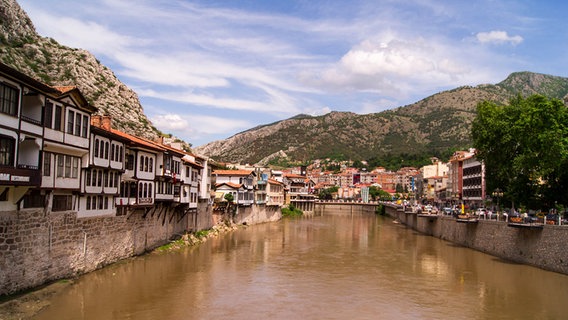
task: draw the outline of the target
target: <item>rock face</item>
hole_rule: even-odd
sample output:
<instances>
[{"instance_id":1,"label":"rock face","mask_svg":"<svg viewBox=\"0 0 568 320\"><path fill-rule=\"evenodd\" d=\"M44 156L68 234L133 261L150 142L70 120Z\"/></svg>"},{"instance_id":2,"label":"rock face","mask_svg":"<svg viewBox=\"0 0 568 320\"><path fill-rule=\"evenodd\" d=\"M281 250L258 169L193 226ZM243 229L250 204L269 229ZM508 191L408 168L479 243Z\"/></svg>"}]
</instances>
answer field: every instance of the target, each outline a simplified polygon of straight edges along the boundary
<instances>
[{"instance_id":1,"label":"rock face","mask_svg":"<svg viewBox=\"0 0 568 320\"><path fill-rule=\"evenodd\" d=\"M39 36L36 31L31 20L15 0L0 0L0 61L32 77L51 85L63 86L72 85L77 86L91 104L99 109L98 114L113 116L113 124L116 128L131 134L152 139L161 133L153 126L146 116L136 93L118 80L114 73L108 68L100 63L92 54L85 50L75 49L60 45L56 40Z\"/></svg>"}]
</instances>

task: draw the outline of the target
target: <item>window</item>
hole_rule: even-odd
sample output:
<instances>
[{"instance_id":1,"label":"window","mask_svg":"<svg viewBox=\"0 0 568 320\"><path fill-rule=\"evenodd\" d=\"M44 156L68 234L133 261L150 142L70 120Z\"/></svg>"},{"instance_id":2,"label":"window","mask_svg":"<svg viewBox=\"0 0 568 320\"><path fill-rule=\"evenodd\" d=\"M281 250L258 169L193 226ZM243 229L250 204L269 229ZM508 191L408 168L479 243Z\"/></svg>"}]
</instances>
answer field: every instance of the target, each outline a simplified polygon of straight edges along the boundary
<instances>
[{"instance_id":1,"label":"window","mask_svg":"<svg viewBox=\"0 0 568 320\"><path fill-rule=\"evenodd\" d=\"M57 211L63 211L72 210L72 196L70 195L55 195L54 194L53 199L52 211L56 212Z\"/></svg>"},{"instance_id":2,"label":"window","mask_svg":"<svg viewBox=\"0 0 568 320\"><path fill-rule=\"evenodd\" d=\"M82 115L78 113L76 113L75 128L74 135L79 136L81 136L81 123Z\"/></svg>"},{"instance_id":3,"label":"window","mask_svg":"<svg viewBox=\"0 0 568 320\"><path fill-rule=\"evenodd\" d=\"M30 190L23 198L23 207L26 208L40 208L44 207L45 203L45 195L42 195L40 190Z\"/></svg>"},{"instance_id":4,"label":"window","mask_svg":"<svg viewBox=\"0 0 568 320\"><path fill-rule=\"evenodd\" d=\"M4 136L0 136L0 165L5 166L12 166L14 165L15 153L15 141L13 138Z\"/></svg>"},{"instance_id":5,"label":"window","mask_svg":"<svg viewBox=\"0 0 568 320\"><path fill-rule=\"evenodd\" d=\"M0 84L0 112L11 115L17 115L17 110L19 99L19 91L12 87L8 86L4 84Z\"/></svg>"},{"instance_id":6,"label":"window","mask_svg":"<svg viewBox=\"0 0 568 320\"><path fill-rule=\"evenodd\" d=\"M82 131L82 137L86 138L88 133L89 117L85 115L83 116Z\"/></svg>"},{"instance_id":7,"label":"window","mask_svg":"<svg viewBox=\"0 0 568 320\"><path fill-rule=\"evenodd\" d=\"M64 165L64 155L57 155L57 177L63 177Z\"/></svg>"},{"instance_id":8,"label":"window","mask_svg":"<svg viewBox=\"0 0 568 320\"><path fill-rule=\"evenodd\" d=\"M44 152L43 155L43 176L51 176L51 164L52 154L49 152Z\"/></svg>"},{"instance_id":9,"label":"window","mask_svg":"<svg viewBox=\"0 0 568 320\"><path fill-rule=\"evenodd\" d=\"M89 195L86 199L86 210L90 210L91 208L91 198Z\"/></svg>"},{"instance_id":10,"label":"window","mask_svg":"<svg viewBox=\"0 0 568 320\"><path fill-rule=\"evenodd\" d=\"M115 161L115 158L117 158L117 154L115 157L115 144L111 144L111 151L110 155L111 159L109 160L114 161Z\"/></svg>"},{"instance_id":11,"label":"window","mask_svg":"<svg viewBox=\"0 0 568 320\"><path fill-rule=\"evenodd\" d=\"M54 124L53 129L56 130L61 131L62 129L62 106L58 105L56 105L55 110Z\"/></svg>"},{"instance_id":12,"label":"window","mask_svg":"<svg viewBox=\"0 0 568 320\"><path fill-rule=\"evenodd\" d=\"M75 115L74 111L69 110L68 115L67 132L67 133L72 134L73 134L74 126L74 119Z\"/></svg>"},{"instance_id":13,"label":"window","mask_svg":"<svg viewBox=\"0 0 568 320\"><path fill-rule=\"evenodd\" d=\"M86 171L86 186L90 186L91 184L91 173L90 171Z\"/></svg>"},{"instance_id":14,"label":"window","mask_svg":"<svg viewBox=\"0 0 568 320\"><path fill-rule=\"evenodd\" d=\"M149 172L153 172L153 158L150 158L149 167Z\"/></svg>"},{"instance_id":15,"label":"window","mask_svg":"<svg viewBox=\"0 0 568 320\"><path fill-rule=\"evenodd\" d=\"M133 170L134 168L134 155L130 154L127 154L125 161L126 161L125 165L125 169L128 170Z\"/></svg>"},{"instance_id":16,"label":"window","mask_svg":"<svg viewBox=\"0 0 568 320\"><path fill-rule=\"evenodd\" d=\"M53 115L53 104L50 102L46 102L45 108L44 111L44 126L50 128L52 127Z\"/></svg>"},{"instance_id":17,"label":"window","mask_svg":"<svg viewBox=\"0 0 568 320\"><path fill-rule=\"evenodd\" d=\"M99 139L95 139L94 153L94 157L99 157Z\"/></svg>"},{"instance_id":18,"label":"window","mask_svg":"<svg viewBox=\"0 0 568 320\"><path fill-rule=\"evenodd\" d=\"M139 171L144 171L144 158L141 154L140 158L140 162Z\"/></svg>"},{"instance_id":19,"label":"window","mask_svg":"<svg viewBox=\"0 0 568 320\"><path fill-rule=\"evenodd\" d=\"M71 168L72 168L71 157L69 156L65 156L65 177L67 178L71 178L71 173L72 175Z\"/></svg>"},{"instance_id":20,"label":"window","mask_svg":"<svg viewBox=\"0 0 568 320\"><path fill-rule=\"evenodd\" d=\"M79 166L79 158L77 157L71 157L72 159L72 178L78 178Z\"/></svg>"},{"instance_id":21,"label":"window","mask_svg":"<svg viewBox=\"0 0 568 320\"><path fill-rule=\"evenodd\" d=\"M98 170L98 179L97 186L101 187L102 185L102 170Z\"/></svg>"},{"instance_id":22,"label":"window","mask_svg":"<svg viewBox=\"0 0 568 320\"><path fill-rule=\"evenodd\" d=\"M109 159L109 142L105 142L105 150L104 157L105 159Z\"/></svg>"}]
</instances>

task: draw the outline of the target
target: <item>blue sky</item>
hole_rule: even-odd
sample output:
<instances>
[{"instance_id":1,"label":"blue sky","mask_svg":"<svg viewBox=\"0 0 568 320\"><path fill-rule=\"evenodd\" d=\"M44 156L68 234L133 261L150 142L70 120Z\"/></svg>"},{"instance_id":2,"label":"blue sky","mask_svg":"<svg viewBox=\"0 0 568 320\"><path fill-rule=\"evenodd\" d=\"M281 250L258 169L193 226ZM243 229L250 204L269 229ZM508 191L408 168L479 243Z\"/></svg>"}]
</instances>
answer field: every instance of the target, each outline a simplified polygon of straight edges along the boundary
<instances>
[{"instance_id":1,"label":"blue sky","mask_svg":"<svg viewBox=\"0 0 568 320\"><path fill-rule=\"evenodd\" d=\"M228 137L243 130L302 114L320 115L333 111L349 111L362 114L378 112L412 103L440 91L460 86L500 82L514 71L530 71L568 77L568 4L564 1L480 0L476 1L390 0L357 0L223 1L147 0L129 1L107 0L17 0L33 21L39 35L50 37L67 46L89 50L105 65L111 68L120 80L137 92L146 114L157 128L166 133L171 133L196 146Z\"/></svg>"}]
</instances>

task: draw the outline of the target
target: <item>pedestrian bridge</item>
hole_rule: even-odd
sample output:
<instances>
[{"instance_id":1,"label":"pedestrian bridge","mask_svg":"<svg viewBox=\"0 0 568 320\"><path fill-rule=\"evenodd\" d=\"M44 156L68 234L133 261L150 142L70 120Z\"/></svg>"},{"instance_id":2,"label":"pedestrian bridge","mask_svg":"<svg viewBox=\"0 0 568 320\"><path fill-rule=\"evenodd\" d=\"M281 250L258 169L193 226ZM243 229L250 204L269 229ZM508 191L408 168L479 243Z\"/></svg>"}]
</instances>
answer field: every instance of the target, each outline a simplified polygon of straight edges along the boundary
<instances>
[{"instance_id":1,"label":"pedestrian bridge","mask_svg":"<svg viewBox=\"0 0 568 320\"><path fill-rule=\"evenodd\" d=\"M341 213L375 213L376 207L382 203L378 202L370 202L366 203L361 201L335 200L319 200L315 202L315 208L314 213L317 214L330 213L334 214Z\"/></svg>"}]
</instances>

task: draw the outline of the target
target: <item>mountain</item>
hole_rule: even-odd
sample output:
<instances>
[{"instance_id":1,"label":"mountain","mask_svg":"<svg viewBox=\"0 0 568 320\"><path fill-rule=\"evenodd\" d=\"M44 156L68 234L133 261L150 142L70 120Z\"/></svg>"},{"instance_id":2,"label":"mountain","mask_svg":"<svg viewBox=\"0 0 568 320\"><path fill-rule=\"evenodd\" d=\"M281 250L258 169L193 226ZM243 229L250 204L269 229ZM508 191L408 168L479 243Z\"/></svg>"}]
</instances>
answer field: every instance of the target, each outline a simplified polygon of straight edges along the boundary
<instances>
[{"instance_id":1,"label":"mountain","mask_svg":"<svg viewBox=\"0 0 568 320\"><path fill-rule=\"evenodd\" d=\"M449 148L466 147L471 146L470 127L477 103L486 100L504 103L517 94L527 95L538 93L551 97L564 98L568 92L568 79L564 78L527 72L512 73L508 78L496 85L487 84L474 87L461 87L433 95L413 104L378 113L363 115L345 112L334 112L321 116L299 115L289 119L253 128L235 135L225 140L215 141L194 149L198 153L210 156L219 161L250 163L265 163L279 159L302 160L331 157L358 160L364 160L383 155L410 155L443 151ZM76 85L92 105L99 109L98 114L113 116L113 126L128 133L152 139L163 134L153 126L146 116L136 93L121 82L111 70L102 64L89 51L63 46L53 39L39 36L30 19L15 0L0 0L0 61L32 77L51 85Z\"/></svg>"},{"instance_id":2,"label":"mountain","mask_svg":"<svg viewBox=\"0 0 568 320\"><path fill-rule=\"evenodd\" d=\"M410 155L439 153L452 148L466 148L471 146L470 128L479 102L487 100L502 104L506 103L513 97L519 95L527 96L535 93L559 99L568 99L568 78L527 72L518 72L512 74L503 81L495 85L489 84L459 87L455 89L438 93L412 104L383 112L363 115L347 112L332 112L322 116L299 115L289 119L251 129L237 134L227 139L215 141L193 149L198 153L207 155L219 161L263 164L282 158L286 158L292 161L303 161L320 158L339 158L355 160L367 160L382 155Z\"/></svg>"},{"instance_id":3,"label":"mountain","mask_svg":"<svg viewBox=\"0 0 568 320\"><path fill-rule=\"evenodd\" d=\"M98 114L113 116L113 127L135 135L152 139L161 134L151 123L145 114L136 93L121 82L111 70L99 62L92 54L85 50L70 48L59 44L56 40L39 36L36 31L31 20L15 0L0 0L0 61L26 74L47 84L62 86L73 85L79 88L91 105L99 109Z\"/></svg>"}]
</instances>

